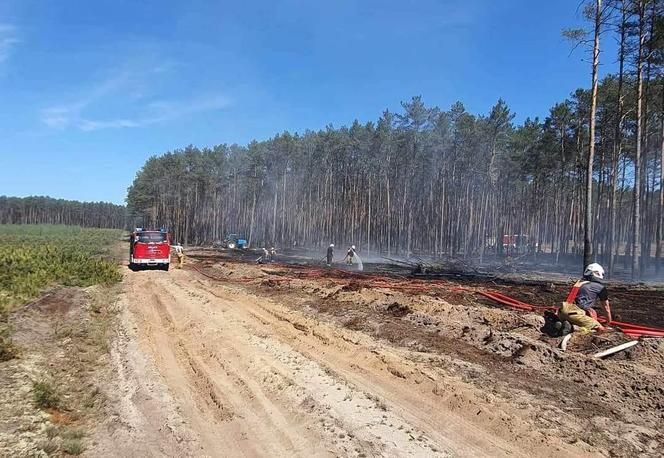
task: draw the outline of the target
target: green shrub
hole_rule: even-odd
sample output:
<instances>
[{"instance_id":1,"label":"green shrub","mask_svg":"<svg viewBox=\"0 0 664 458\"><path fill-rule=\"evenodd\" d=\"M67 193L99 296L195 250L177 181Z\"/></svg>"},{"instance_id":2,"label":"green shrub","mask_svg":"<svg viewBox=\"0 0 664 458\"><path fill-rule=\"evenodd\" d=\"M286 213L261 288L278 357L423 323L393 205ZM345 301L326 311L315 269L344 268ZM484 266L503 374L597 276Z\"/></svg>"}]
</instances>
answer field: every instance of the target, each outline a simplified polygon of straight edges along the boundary
<instances>
[{"instance_id":1,"label":"green shrub","mask_svg":"<svg viewBox=\"0 0 664 458\"><path fill-rule=\"evenodd\" d=\"M60 396L52 385L52 384L47 381L42 380L40 381L33 382L33 399L36 406L41 409L52 408L58 407L60 403Z\"/></svg>"}]
</instances>

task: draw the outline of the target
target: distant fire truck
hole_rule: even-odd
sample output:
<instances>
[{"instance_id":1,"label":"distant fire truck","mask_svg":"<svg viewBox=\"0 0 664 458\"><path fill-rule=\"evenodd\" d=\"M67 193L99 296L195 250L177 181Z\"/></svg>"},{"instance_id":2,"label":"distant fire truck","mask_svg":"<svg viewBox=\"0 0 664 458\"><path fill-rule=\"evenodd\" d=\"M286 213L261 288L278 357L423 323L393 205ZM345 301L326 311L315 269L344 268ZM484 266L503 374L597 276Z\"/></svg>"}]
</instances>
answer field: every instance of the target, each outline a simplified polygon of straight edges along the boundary
<instances>
[{"instance_id":1,"label":"distant fire truck","mask_svg":"<svg viewBox=\"0 0 664 458\"><path fill-rule=\"evenodd\" d=\"M148 230L141 228L136 228L130 235L129 262L129 267L133 269L139 268L145 266L156 266L164 270L168 270L170 262L170 236L168 232L164 230Z\"/></svg>"},{"instance_id":2,"label":"distant fire truck","mask_svg":"<svg viewBox=\"0 0 664 458\"><path fill-rule=\"evenodd\" d=\"M502 239L503 253L511 255L523 254L529 251L530 246L529 239L528 235L523 234L519 235L515 234L511 235L505 234Z\"/></svg>"}]
</instances>

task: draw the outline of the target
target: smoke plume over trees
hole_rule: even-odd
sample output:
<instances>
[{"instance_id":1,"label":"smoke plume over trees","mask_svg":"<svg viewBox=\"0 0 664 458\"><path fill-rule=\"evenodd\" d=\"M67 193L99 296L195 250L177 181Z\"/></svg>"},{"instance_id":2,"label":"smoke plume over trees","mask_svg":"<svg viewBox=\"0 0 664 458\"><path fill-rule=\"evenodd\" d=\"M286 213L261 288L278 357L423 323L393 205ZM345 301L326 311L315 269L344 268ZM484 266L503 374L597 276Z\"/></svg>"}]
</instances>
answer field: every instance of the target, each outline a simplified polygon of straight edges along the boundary
<instances>
[{"instance_id":1,"label":"smoke plume over trees","mask_svg":"<svg viewBox=\"0 0 664 458\"><path fill-rule=\"evenodd\" d=\"M662 1L591 2L596 8L601 4L604 40L616 38L620 55L601 58L619 62L619 73L598 79L596 101L591 90L579 89L552 107L545 119L529 118L517 125L505 100L498 100L486 115L470 114L459 101L447 109L427 106L421 97L413 97L396 113L385 111L376 121L295 134L287 132L243 146L225 144L201 149L191 146L148 159L128 191L128 207L136 224L171 227L179 241L190 244L220 240L227 232L240 232L253 244L324 246L331 242L353 242L364 253L485 256L488 250L500 249L503 234L525 234L542 250L560 256L583 254L584 227L588 226L591 257L613 269L617 255L638 274L661 257L663 205L662 168L664 161L664 87L662 75ZM585 219L588 190L591 194L589 218ZM592 112L594 147L589 146Z\"/></svg>"}]
</instances>

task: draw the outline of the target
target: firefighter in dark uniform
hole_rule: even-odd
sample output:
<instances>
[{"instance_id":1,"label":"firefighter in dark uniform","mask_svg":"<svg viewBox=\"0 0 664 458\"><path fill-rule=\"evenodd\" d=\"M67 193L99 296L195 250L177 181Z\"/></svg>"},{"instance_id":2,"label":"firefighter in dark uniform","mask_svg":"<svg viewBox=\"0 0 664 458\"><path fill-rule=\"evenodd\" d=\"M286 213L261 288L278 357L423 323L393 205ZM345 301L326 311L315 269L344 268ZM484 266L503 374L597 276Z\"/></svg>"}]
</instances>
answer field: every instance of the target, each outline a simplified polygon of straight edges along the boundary
<instances>
[{"instance_id":1,"label":"firefighter in dark uniform","mask_svg":"<svg viewBox=\"0 0 664 458\"><path fill-rule=\"evenodd\" d=\"M567 298L558 311L558 316L560 320L565 320L578 327L583 331L604 330L605 328L597 321L597 313L594 309L595 302L599 299L605 311L608 322L612 321L608 292L604 282L604 270L601 265L595 263L588 265L584 272L583 279L579 281L574 285Z\"/></svg>"},{"instance_id":2,"label":"firefighter in dark uniform","mask_svg":"<svg viewBox=\"0 0 664 458\"><path fill-rule=\"evenodd\" d=\"M328 268L330 266L331 266L333 259L334 248L334 244L330 244L328 248L327 249L326 258Z\"/></svg>"}]
</instances>

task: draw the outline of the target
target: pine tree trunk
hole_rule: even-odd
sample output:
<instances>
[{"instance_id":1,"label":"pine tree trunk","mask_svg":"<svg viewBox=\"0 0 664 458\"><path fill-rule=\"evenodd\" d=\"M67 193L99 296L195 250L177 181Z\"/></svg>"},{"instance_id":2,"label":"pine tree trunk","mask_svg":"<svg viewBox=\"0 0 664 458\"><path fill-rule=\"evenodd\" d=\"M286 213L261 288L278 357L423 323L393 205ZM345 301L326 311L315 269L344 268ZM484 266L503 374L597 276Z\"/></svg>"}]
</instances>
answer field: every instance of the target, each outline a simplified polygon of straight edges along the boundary
<instances>
[{"instance_id":1,"label":"pine tree trunk","mask_svg":"<svg viewBox=\"0 0 664 458\"><path fill-rule=\"evenodd\" d=\"M643 131L642 106L643 98L643 49L645 41L645 27L644 23L645 7L643 3L639 1L638 9L639 15L638 22L639 32L639 41L637 61L637 94L636 123L637 127L634 172L634 192L633 215L632 269L631 275L633 280L639 279L640 273L641 231L640 221L641 213L640 209L641 191L641 176L642 172L641 167L642 143Z\"/></svg>"},{"instance_id":2,"label":"pine tree trunk","mask_svg":"<svg viewBox=\"0 0 664 458\"><path fill-rule=\"evenodd\" d=\"M618 252L618 247L616 243L617 200L618 186L618 165L622 147L622 134L623 116L624 96L623 92L624 72L625 50L626 26L627 18L627 6L624 1L621 4L621 13L620 34L619 57L618 94L618 102L616 120L614 145L612 158L611 181L610 210L609 233L609 241L608 254L609 258L608 267L609 276L614 275L615 259Z\"/></svg>"},{"instance_id":3,"label":"pine tree trunk","mask_svg":"<svg viewBox=\"0 0 664 458\"><path fill-rule=\"evenodd\" d=\"M658 274L661 268L660 264L662 252L662 242L663 232L662 227L663 223L662 220L664 216L664 82L660 89L662 93L662 103L660 117L660 166L659 197L657 217L656 251L656 270Z\"/></svg>"},{"instance_id":4,"label":"pine tree trunk","mask_svg":"<svg viewBox=\"0 0 664 458\"><path fill-rule=\"evenodd\" d=\"M600 36L602 0L596 0L595 7L595 17L594 38L592 72L592 80L590 116L590 126L588 161L586 175L586 197L585 208L584 239L583 270L592 260L592 214L593 168L595 149L595 129L597 98L598 80L598 72L600 45Z\"/></svg>"}]
</instances>

